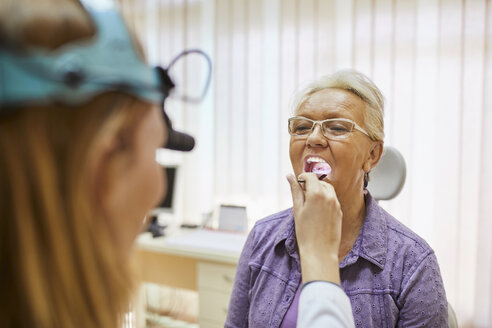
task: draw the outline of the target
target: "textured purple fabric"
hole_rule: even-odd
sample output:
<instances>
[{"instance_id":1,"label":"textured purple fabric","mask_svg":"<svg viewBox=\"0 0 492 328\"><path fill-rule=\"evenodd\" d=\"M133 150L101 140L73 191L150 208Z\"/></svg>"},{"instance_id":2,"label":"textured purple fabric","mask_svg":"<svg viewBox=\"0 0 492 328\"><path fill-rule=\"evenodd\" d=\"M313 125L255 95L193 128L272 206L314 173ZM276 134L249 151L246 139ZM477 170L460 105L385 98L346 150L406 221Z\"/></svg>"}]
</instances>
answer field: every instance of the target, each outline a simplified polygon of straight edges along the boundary
<instances>
[{"instance_id":1,"label":"textured purple fabric","mask_svg":"<svg viewBox=\"0 0 492 328\"><path fill-rule=\"evenodd\" d=\"M285 315L281 324L280 328L294 328L298 325L297 324L298 311L301 286L299 286L296 291L294 298Z\"/></svg>"},{"instance_id":2,"label":"textured purple fabric","mask_svg":"<svg viewBox=\"0 0 492 328\"><path fill-rule=\"evenodd\" d=\"M356 327L447 327L448 310L446 297L439 268L434 252L425 241L386 212L367 194L366 199L366 217L359 235L352 249L340 264L341 284L350 299ZM292 209L288 209L258 221L249 235L241 255L239 262L225 327L245 327L278 328L293 300L297 289L301 281L301 276Z\"/></svg>"}]
</instances>

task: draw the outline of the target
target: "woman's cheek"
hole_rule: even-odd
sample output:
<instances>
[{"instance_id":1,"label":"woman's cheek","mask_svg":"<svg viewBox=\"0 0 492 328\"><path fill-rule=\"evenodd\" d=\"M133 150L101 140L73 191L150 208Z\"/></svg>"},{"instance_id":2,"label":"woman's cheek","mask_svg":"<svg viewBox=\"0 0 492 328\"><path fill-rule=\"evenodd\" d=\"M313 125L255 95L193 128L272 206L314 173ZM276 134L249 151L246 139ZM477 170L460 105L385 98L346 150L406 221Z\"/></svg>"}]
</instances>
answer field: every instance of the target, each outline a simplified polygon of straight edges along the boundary
<instances>
[{"instance_id":1,"label":"woman's cheek","mask_svg":"<svg viewBox=\"0 0 492 328\"><path fill-rule=\"evenodd\" d=\"M157 176L155 180L157 185L156 186L156 197L157 201L155 205L153 206L155 206L161 202L165 197L167 192L167 178L164 167L160 166L162 165L157 164L156 173Z\"/></svg>"},{"instance_id":2,"label":"woman's cheek","mask_svg":"<svg viewBox=\"0 0 492 328\"><path fill-rule=\"evenodd\" d=\"M291 162L294 172L296 176L302 173L303 171L303 157L302 159L303 151L303 147L304 143L299 142L299 140L293 140L291 139L289 147L289 154Z\"/></svg>"}]
</instances>

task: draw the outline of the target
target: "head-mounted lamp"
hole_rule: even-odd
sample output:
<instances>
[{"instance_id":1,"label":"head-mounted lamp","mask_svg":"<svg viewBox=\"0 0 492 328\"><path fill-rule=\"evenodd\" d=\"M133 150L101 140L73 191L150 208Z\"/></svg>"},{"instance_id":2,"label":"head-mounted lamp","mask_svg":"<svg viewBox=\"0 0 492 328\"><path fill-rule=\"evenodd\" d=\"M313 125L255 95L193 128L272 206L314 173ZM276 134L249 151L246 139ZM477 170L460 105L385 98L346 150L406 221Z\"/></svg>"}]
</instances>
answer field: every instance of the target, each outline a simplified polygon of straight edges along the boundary
<instances>
[{"instance_id":1,"label":"head-mounted lamp","mask_svg":"<svg viewBox=\"0 0 492 328\"><path fill-rule=\"evenodd\" d=\"M107 0L84 0L80 1L91 17L97 33L90 39L77 40L66 44L55 50L49 50L38 48L18 49L8 45L0 45L0 115L22 106L37 105L48 105L54 103L60 103L70 106L76 106L84 104L100 94L112 91L124 92L147 102L162 105L174 87L173 82L164 68L147 66L137 51L131 36L114 4ZM168 117L166 121L169 132L169 140L175 150L189 150L189 144L184 147L173 141L173 131Z\"/></svg>"}]
</instances>

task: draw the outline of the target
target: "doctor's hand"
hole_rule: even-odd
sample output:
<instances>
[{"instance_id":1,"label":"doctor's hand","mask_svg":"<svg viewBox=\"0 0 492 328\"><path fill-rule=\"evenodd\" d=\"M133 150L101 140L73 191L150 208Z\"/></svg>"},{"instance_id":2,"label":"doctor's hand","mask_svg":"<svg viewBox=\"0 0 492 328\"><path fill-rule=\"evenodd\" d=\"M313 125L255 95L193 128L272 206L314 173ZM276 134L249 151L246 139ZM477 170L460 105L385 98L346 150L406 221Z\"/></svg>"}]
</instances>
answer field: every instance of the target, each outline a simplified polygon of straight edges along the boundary
<instances>
[{"instance_id":1,"label":"doctor's hand","mask_svg":"<svg viewBox=\"0 0 492 328\"><path fill-rule=\"evenodd\" d=\"M302 173L298 178L304 180L304 188L300 185L295 177L291 174L286 177L290 184L293 202L296 235L301 263L301 268L304 284L310 281L322 280L340 284L338 261L338 254L341 236L342 211L333 186L325 181L319 181L316 175L312 173Z\"/></svg>"}]
</instances>

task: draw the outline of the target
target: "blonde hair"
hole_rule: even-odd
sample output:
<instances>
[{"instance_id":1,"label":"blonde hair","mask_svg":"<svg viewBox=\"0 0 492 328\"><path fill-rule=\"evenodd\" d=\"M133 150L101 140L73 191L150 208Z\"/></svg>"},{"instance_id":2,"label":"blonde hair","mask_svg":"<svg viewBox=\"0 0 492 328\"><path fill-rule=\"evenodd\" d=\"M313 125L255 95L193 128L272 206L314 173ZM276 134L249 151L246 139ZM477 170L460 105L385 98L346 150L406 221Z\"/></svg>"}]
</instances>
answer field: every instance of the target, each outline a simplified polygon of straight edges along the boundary
<instances>
[{"instance_id":1,"label":"blonde hair","mask_svg":"<svg viewBox=\"0 0 492 328\"><path fill-rule=\"evenodd\" d=\"M59 105L20 108L0 118L0 271L2 296L0 303L0 318L4 327L116 327L121 324L121 314L127 309L133 286L132 272L127 254L119 249L99 203L98 195L93 194L93 187L88 176L90 159L95 148L109 136L117 136L120 142L116 161L131 160L133 134L136 124L148 111L149 105L119 93L108 93L97 97L88 104L76 108ZM28 44L53 49L70 40L93 35L94 31L88 16L77 1L16 0L0 5L0 37L1 41L23 45Z\"/></svg>"},{"instance_id":2,"label":"blonde hair","mask_svg":"<svg viewBox=\"0 0 492 328\"><path fill-rule=\"evenodd\" d=\"M362 99L366 104L366 110L364 113L365 127L371 139L375 141L383 141L384 137L384 99L382 93L374 83L366 75L354 70L341 70L329 75L323 77L312 83L295 95L293 102L293 111L296 112L312 94L323 89L334 88L345 90L350 92Z\"/></svg>"}]
</instances>

